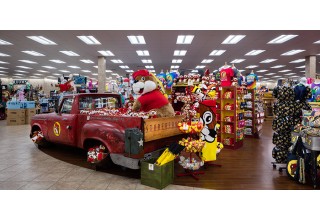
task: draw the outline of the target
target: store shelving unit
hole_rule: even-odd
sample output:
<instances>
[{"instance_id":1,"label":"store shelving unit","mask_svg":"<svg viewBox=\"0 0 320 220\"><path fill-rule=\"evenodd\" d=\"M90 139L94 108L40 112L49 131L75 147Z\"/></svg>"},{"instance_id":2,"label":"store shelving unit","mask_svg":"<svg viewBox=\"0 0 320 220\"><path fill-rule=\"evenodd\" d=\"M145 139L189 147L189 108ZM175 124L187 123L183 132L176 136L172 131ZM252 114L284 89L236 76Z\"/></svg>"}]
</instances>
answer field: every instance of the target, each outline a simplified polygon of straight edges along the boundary
<instances>
[{"instance_id":1,"label":"store shelving unit","mask_svg":"<svg viewBox=\"0 0 320 220\"><path fill-rule=\"evenodd\" d=\"M218 132L218 141L223 143L225 148L233 149L237 149L243 146L244 130L243 110L239 108L241 107L239 103L243 100L243 91L235 86L231 86L227 87L219 87L218 97L217 101L218 105L217 114L217 121L220 125L220 132ZM226 92L232 92L232 97L228 98L225 97ZM225 106L234 106L230 109Z\"/></svg>"}]
</instances>

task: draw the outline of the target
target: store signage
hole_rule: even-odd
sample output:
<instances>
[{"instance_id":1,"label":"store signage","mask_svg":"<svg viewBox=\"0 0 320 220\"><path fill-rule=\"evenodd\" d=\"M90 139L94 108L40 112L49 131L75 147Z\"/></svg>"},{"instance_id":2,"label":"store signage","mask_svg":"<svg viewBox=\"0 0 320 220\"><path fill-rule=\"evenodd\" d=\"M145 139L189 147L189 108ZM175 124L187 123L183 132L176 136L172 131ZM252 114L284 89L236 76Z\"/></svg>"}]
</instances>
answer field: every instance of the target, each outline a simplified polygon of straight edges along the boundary
<instances>
[{"instance_id":1,"label":"store signage","mask_svg":"<svg viewBox=\"0 0 320 220\"><path fill-rule=\"evenodd\" d=\"M13 84L17 84L15 85L19 84L17 85L25 84L29 81L27 80L13 80Z\"/></svg>"}]
</instances>

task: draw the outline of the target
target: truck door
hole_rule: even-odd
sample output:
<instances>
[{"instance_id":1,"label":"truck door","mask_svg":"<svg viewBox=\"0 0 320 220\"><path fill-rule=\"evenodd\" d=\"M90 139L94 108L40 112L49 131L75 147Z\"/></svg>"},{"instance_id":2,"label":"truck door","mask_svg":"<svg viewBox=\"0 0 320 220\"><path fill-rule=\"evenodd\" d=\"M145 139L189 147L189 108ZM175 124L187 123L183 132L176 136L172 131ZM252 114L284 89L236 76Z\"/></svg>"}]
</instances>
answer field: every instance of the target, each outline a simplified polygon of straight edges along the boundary
<instances>
[{"instance_id":1,"label":"truck door","mask_svg":"<svg viewBox=\"0 0 320 220\"><path fill-rule=\"evenodd\" d=\"M73 98L65 98L62 100L62 104L58 114L54 115L48 123L48 134L50 141L55 142L53 143L58 143L75 146L76 144L76 136L75 138L76 132L76 123L77 115L75 114L71 114L74 100Z\"/></svg>"}]
</instances>

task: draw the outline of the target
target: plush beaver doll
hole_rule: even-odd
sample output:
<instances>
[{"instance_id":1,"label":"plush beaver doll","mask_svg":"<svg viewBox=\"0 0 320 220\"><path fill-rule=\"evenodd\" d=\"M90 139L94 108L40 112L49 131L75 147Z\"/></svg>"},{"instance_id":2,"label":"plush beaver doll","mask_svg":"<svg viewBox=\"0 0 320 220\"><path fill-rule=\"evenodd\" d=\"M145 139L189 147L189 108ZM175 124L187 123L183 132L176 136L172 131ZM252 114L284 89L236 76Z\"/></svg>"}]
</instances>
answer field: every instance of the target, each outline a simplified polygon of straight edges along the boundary
<instances>
[{"instance_id":1,"label":"plush beaver doll","mask_svg":"<svg viewBox=\"0 0 320 220\"><path fill-rule=\"evenodd\" d=\"M140 96L133 104L133 111L141 111L148 112L152 110L156 111L158 117L173 117L175 114L174 110L172 106L169 102L167 98L159 91L156 80L155 80L153 75L146 70L139 70L133 73L134 82L133 85L133 91Z\"/></svg>"}]
</instances>

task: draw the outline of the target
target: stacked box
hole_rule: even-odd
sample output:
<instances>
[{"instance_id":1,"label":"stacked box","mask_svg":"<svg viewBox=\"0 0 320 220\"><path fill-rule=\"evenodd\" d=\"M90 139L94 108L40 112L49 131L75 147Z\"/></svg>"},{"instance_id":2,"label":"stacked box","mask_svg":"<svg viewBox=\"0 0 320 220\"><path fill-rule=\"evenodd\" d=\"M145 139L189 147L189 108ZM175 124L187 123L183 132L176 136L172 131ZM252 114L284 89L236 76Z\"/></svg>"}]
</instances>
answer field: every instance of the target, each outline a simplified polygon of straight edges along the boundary
<instances>
[{"instance_id":1,"label":"stacked box","mask_svg":"<svg viewBox=\"0 0 320 220\"><path fill-rule=\"evenodd\" d=\"M34 116L36 113L36 108L28 108L27 110L26 108L25 117L25 124L30 124L32 116Z\"/></svg>"},{"instance_id":2,"label":"stacked box","mask_svg":"<svg viewBox=\"0 0 320 220\"><path fill-rule=\"evenodd\" d=\"M26 110L24 109L8 109L7 112L7 125L21 125L25 124L25 115Z\"/></svg>"}]
</instances>

